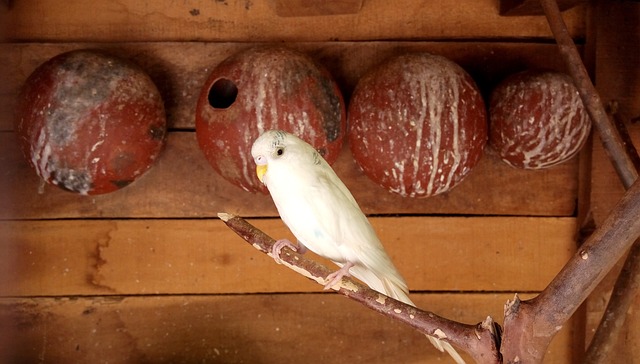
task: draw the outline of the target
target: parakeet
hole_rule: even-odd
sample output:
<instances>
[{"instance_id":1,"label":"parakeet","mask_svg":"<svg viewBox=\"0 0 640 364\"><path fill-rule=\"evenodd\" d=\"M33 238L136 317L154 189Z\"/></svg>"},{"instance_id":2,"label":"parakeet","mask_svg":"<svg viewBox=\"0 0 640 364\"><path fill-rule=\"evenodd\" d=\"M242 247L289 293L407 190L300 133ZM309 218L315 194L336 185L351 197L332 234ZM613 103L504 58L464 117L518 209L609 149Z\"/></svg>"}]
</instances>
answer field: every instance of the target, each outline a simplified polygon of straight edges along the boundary
<instances>
[{"instance_id":1,"label":"parakeet","mask_svg":"<svg viewBox=\"0 0 640 364\"><path fill-rule=\"evenodd\" d=\"M307 249L334 262L341 268L327 277L325 289L332 287L346 275L353 275L375 290L406 303L415 306L409 298L407 285L385 251L373 228L350 192L329 165L313 147L294 135L278 130L271 130L264 133L255 140L251 150L252 156L257 166L256 171L259 179L268 189L282 220L291 231L298 241L298 247L287 240L279 240L274 246L273 256L278 260L281 248L287 246L302 253ZM458 364L465 362L450 344L435 337L427 336L440 351L446 350Z\"/></svg>"}]
</instances>

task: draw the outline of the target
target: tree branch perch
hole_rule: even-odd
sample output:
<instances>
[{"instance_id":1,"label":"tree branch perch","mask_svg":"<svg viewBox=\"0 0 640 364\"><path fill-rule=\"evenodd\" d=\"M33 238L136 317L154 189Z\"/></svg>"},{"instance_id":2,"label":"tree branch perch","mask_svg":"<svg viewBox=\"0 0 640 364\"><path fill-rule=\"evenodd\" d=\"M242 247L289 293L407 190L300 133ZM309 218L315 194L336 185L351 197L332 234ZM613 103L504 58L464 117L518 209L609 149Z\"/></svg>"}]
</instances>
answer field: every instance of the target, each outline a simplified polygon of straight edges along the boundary
<instances>
[{"instance_id":1,"label":"tree branch perch","mask_svg":"<svg viewBox=\"0 0 640 364\"><path fill-rule=\"evenodd\" d=\"M531 300L523 301L517 296L505 305L504 332L500 332L500 327L490 318L477 325L468 325L449 320L398 301L379 293L356 281L346 278L333 289L377 312L403 322L425 334L442 337L443 332L447 340L469 354L479 363L540 363L552 339L583 302L640 235L640 183L636 182L638 174L615 127L609 118L583 64L579 54L567 30L555 0L540 0L563 58L580 94L582 100L599 134L605 149L624 185L628 190L603 223L594 232L540 295ZM269 254L274 240L239 217L220 213L220 218L234 231L262 252ZM281 258L287 267L323 285L324 278L333 271L288 249L284 249ZM637 279L628 279L624 284L632 289L638 285ZM637 264L639 254L632 252L629 259L635 257ZM621 305L626 305L629 299L620 299ZM629 269L638 269L636 264Z\"/></svg>"},{"instance_id":2,"label":"tree branch perch","mask_svg":"<svg viewBox=\"0 0 640 364\"><path fill-rule=\"evenodd\" d=\"M531 300L525 301L514 300L505 311L504 334L502 349L505 362L537 363L541 361L551 340L554 336L633 243L640 235L640 183L636 182L625 194L601 226L597 228L572 258L539 296Z\"/></svg>"},{"instance_id":3,"label":"tree branch perch","mask_svg":"<svg viewBox=\"0 0 640 364\"><path fill-rule=\"evenodd\" d=\"M592 120L598 131L605 150L626 190L637 180L638 174L637 163L639 159L636 150L630 145L626 145L615 125L608 116L604 106L589 76L563 20L556 0L541 0L541 4L551 29L558 44L560 52L579 92L585 106ZM640 287L640 241L636 241L633 245L615 285L603 317L590 344L585 357L585 363L595 364L604 362L617 341L627 313L632 302Z\"/></svg>"},{"instance_id":4,"label":"tree branch perch","mask_svg":"<svg viewBox=\"0 0 640 364\"><path fill-rule=\"evenodd\" d=\"M339 285L332 287L337 292L377 312L406 324L423 333L448 341L469 354L479 363L495 364L501 362L499 352L500 329L491 317L487 317L484 321L476 325L463 324L439 316L431 312L422 310L384 295L353 279L344 277ZM240 217L224 213L218 213L219 218L232 230L255 248L271 257L271 247L276 241ZM283 248L280 258L284 265L302 275L324 286L325 282L325 277L334 271L325 266L287 248Z\"/></svg>"},{"instance_id":5,"label":"tree branch perch","mask_svg":"<svg viewBox=\"0 0 640 364\"><path fill-rule=\"evenodd\" d=\"M383 295L352 279L344 278L341 283L333 288L339 293L352 299L377 312L403 322L423 333L444 338L472 356L479 363L501 363L503 358L506 363L540 363L551 340L628 248L640 234L640 183L635 183L625 194L601 226L594 231L581 248L538 297L524 302L517 297L505 306L504 332L502 336L491 318L477 325L467 325L443 318L430 312L419 309ZM225 224L250 244L264 253L269 254L274 240L241 218L227 214L218 214ZM326 277L332 270L289 249L284 249L280 257L287 267L323 285Z\"/></svg>"}]
</instances>

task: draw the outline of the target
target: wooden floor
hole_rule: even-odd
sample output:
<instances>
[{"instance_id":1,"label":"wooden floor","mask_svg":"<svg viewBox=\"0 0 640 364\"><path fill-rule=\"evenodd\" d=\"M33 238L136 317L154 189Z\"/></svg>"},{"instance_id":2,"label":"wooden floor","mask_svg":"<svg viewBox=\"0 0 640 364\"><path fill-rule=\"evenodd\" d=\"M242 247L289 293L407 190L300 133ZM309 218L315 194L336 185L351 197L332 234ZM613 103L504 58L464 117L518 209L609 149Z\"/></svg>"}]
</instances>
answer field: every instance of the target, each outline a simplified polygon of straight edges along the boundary
<instances>
[{"instance_id":1,"label":"wooden floor","mask_svg":"<svg viewBox=\"0 0 640 364\"><path fill-rule=\"evenodd\" d=\"M222 211L243 215L275 238L289 236L268 196L248 193L224 181L207 163L195 140L194 109L200 89L212 68L228 56L260 42L283 42L310 55L331 70L347 99L361 75L390 54L421 50L443 55L459 63L473 76L485 96L506 75L529 68L564 69L544 17L500 17L495 0L424 3L407 0L392 2L365 1L358 13L326 16L278 16L272 2L222 1L147 2L98 0L89 8L85 2L43 0L0 5L0 24L4 24L6 39L0 46L4 74L0 92L0 280L0 363L114 362L119 363L270 363L291 362L434 363L450 360L433 349L420 334L337 295L275 263L228 230L215 216ZM488 149L478 166L464 182L449 193L427 199L407 199L388 193L361 174L346 145L334 167L371 219L390 256L406 278L416 304L451 319L476 324L489 315L501 323L504 303L517 292L531 298L541 291L574 252L583 216L589 211L599 224L623 192L596 137L579 157L545 171L522 171L506 166ZM166 104L169 127L167 145L153 169L131 185L107 196L78 196L41 183L19 152L13 126L12 108L22 83L38 65L60 52L87 47L104 49L142 65L158 85ZM628 120L640 114L640 56L637 51L639 8L638 3L597 4L598 17L585 4L563 13L571 34L577 40L605 100L617 100ZM608 278L555 339L544 361L550 363L576 363L602 313L614 276ZM631 363L640 352L637 298L613 361ZM640 143L640 127L628 121L629 133ZM610 21L620 25L620 33L606 26Z\"/></svg>"}]
</instances>

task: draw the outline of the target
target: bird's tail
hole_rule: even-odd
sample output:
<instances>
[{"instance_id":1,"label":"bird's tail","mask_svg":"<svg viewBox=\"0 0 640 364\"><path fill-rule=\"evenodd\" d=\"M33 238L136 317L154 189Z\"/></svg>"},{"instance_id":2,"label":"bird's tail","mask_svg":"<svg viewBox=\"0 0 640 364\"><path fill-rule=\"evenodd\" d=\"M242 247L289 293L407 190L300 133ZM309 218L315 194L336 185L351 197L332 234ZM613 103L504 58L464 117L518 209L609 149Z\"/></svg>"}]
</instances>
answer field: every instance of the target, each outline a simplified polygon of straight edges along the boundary
<instances>
[{"instance_id":1,"label":"bird's tail","mask_svg":"<svg viewBox=\"0 0 640 364\"><path fill-rule=\"evenodd\" d=\"M442 352L446 351L452 358L457 364L465 364L465 361L450 343L439 339L433 336L425 335L429 340L436 348Z\"/></svg>"},{"instance_id":2,"label":"bird's tail","mask_svg":"<svg viewBox=\"0 0 640 364\"><path fill-rule=\"evenodd\" d=\"M365 283L371 288L388 296L415 307L415 305L408 296L408 289L403 279L398 275L380 278L372 271L364 267L356 265L350 269L351 274ZM449 342L442 340L437 337L429 335L425 335L429 340L439 351L448 353L457 364L466 364L464 360Z\"/></svg>"}]
</instances>

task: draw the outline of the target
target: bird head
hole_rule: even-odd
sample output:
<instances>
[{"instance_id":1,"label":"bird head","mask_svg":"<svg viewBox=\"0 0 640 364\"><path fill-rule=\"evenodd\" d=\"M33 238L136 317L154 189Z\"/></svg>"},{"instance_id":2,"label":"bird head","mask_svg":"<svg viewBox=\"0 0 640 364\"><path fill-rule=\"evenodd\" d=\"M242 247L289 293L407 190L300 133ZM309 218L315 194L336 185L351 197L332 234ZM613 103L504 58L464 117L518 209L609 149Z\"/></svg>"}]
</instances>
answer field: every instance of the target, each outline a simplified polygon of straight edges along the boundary
<instances>
[{"instance_id":1,"label":"bird head","mask_svg":"<svg viewBox=\"0 0 640 364\"><path fill-rule=\"evenodd\" d=\"M269 130L258 137L253 144L251 151L252 156L256 164L256 173L260 181L264 184L264 178L269 169L285 167L293 168L300 163L304 163L308 157L314 162L313 158L319 157L319 154L307 143L295 136L286 132L278 130Z\"/></svg>"}]
</instances>

